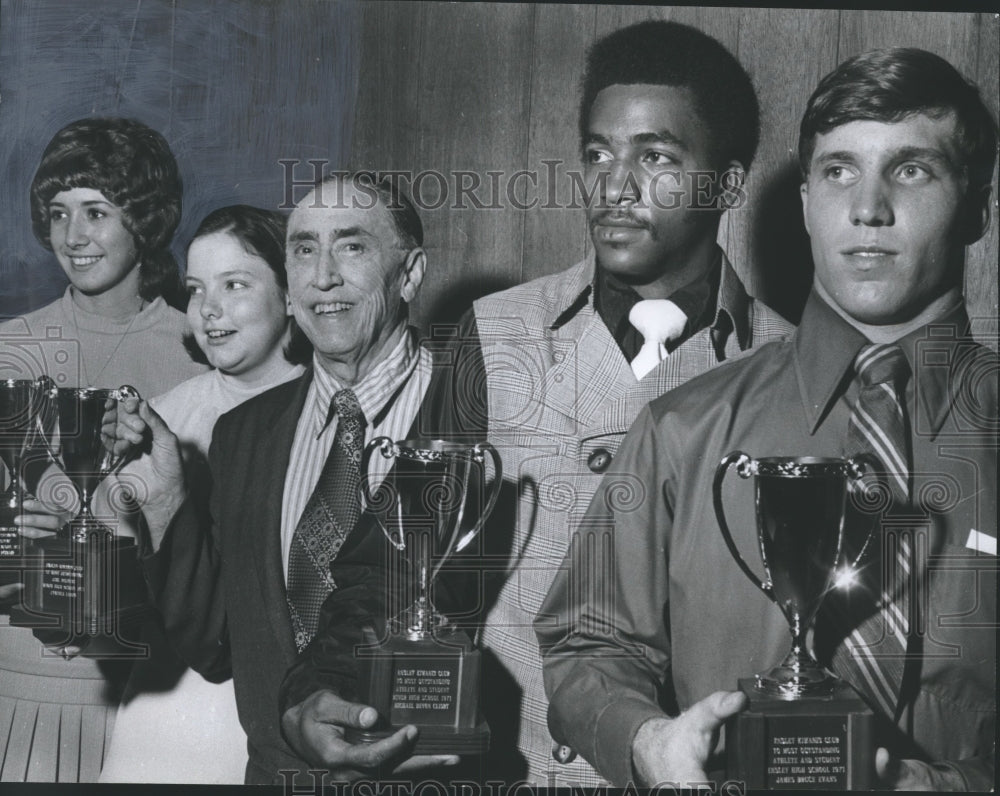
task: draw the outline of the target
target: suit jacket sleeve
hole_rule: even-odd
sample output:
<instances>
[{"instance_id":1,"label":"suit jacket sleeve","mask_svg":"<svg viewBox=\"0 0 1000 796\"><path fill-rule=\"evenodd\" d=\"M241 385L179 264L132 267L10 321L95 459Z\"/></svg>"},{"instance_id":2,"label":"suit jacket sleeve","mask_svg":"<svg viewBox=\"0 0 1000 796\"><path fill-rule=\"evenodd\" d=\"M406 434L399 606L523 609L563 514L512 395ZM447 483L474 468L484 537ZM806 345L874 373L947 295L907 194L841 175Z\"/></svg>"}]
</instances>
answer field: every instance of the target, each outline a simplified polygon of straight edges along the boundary
<instances>
[{"instance_id":1,"label":"suit jacket sleeve","mask_svg":"<svg viewBox=\"0 0 1000 796\"><path fill-rule=\"evenodd\" d=\"M414 565L391 546L372 516L365 514L345 541L330 569L336 586L322 606L317 634L286 675L278 700L281 714L320 689L330 689L349 701L357 701L358 671L355 647L385 637L387 618L405 607L404 584L415 576ZM486 440L486 403L484 366L474 317L470 311L464 316L455 333L443 341L432 339L427 343L434 356L434 371L413 428L420 437L440 438L472 444ZM474 552L453 558L435 581L433 600L438 611L453 616L476 604L477 579L469 562ZM403 568L404 578L388 578L391 562Z\"/></svg>"},{"instance_id":2,"label":"suit jacket sleeve","mask_svg":"<svg viewBox=\"0 0 1000 796\"><path fill-rule=\"evenodd\" d=\"M639 726L649 718L666 715L661 706L671 654L670 639L664 623L668 605L666 534L672 520L665 464L659 452L654 421L648 407L643 410L622 443L611 470L607 472L571 542L569 550L534 624L543 657L544 684L549 701L548 724L554 740L570 745L619 788L633 780L631 746Z\"/></svg>"},{"instance_id":3,"label":"suit jacket sleeve","mask_svg":"<svg viewBox=\"0 0 1000 796\"><path fill-rule=\"evenodd\" d=\"M221 500L216 489L192 489L187 499L172 520L160 548L156 553L143 556L142 564L154 603L161 614L167 636L171 644L186 663L210 681L220 682L231 676L230 656L217 534L212 518L219 515ZM218 448L216 431L209 454L211 472L217 472Z\"/></svg>"}]
</instances>

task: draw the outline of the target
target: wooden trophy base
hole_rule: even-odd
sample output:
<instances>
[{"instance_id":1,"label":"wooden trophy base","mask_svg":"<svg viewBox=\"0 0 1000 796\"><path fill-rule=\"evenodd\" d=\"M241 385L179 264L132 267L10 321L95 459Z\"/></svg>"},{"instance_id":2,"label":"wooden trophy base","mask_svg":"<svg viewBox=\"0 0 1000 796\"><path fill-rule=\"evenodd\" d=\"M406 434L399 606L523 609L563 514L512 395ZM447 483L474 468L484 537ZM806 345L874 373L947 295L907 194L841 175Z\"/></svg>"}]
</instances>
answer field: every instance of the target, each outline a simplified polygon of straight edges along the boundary
<instances>
[{"instance_id":1,"label":"wooden trophy base","mask_svg":"<svg viewBox=\"0 0 1000 796\"><path fill-rule=\"evenodd\" d=\"M11 624L32 628L47 646L81 646L84 654L137 657L127 651L137 646L126 637L125 631L136 627L148 611L147 589L137 559L136 545L133 539L115 536L105 529L89 533L86 542L56 536L34 540L25 549L24 587L21 606L11 610Z\"/></svg>"},{"instance_id":2,"label":"wooden trophy base","mask_svg":"<svg viewBox=\"0 0 1000 796\"><path fill-rule=\"evenodd\" d=\"M414 748L414 754L429 755L445 755L476 756L484 754L489 750L490 728L485 720L470 729L417 725L419 729L419 736ZM351 743L374 743L395 733L400 728L395 726L385 729L376 729L364 730L349 728L345 730L345 739Z\"/></svg>"},{"instance_id":3,"label":"wooden trophy base","mask_svg":"<svg viewBox=\"0 0 1000 796\"><path fill-rule=\"evenodd\" d=\"M448 631L429 638L413 639L402 636L391 636L385 644L360 652L359 701L376 708L383 722L369 730L346 730L345 739L353 743L371 743L387 737L408 723L417 726L420 733L414 749L414 754L453 754L467 756L484 754L489 747L490 729L479 715L478 704L481 654L463 631Z\"/></svg>"},{"instance_id":4,"label":"wooden trophy base","mask_svg":"<svg viewBox=\"0 0 1000 796\"><path fill-rule=\"evenodd\" d=\"M875 786L873 725L873 713L849 683L838 679L830 696L811 696L789 700L763 693L757 689L753 678L739 679L739 689L749 697L749 707L726 723L727 776L729 780L742 781L747 789L864 790Z\"/></svg>"}]
</instances>

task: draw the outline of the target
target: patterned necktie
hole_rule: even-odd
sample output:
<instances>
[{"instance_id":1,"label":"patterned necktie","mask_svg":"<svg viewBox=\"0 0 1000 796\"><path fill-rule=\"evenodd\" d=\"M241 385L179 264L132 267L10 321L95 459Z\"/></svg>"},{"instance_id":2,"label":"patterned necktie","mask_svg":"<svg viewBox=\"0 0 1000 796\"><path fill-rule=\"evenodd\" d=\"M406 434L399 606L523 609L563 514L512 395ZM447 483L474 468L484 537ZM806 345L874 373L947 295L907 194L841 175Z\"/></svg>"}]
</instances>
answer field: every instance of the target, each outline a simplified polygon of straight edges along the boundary
<instances>
[{"instance_id":1,"label":"patterned necktie","mask_svg":"<svg viewBox=\"0 0 1000 796\"><path fill-rule=\"evenodd\" d=\"M895 715L903 673L910 626L911 591L917 580L912 576L913 554L912 532L894 530L877 534L876 546L882 550L881 592L876 611L854 626L833 658L833 665L873 700L888 717ZM903 391L911 370L899 345L867 345L860 351L855 361L859 393L849 422L848 451L872 453L878 459L881 479L897 502L907 506L910 497L909 432Z\"/></svg>"},{"instance_id":2,"label":"patterned necktie","mask_svg":"<svg viewBox=\"0 0 1000 796\"><path fill-rule=\"evenodd\" d=\"M349 388L336 392L331 401L331 411L336 411L338 422L333 443L314 490L305 507L294 532L289 553L287 599L296 645L299 651L305 648L316 632L322 603L335 586L330 570L330 564L361 514L359 491L360 465L366 421L356 395Z\"/></svg>"}]
</instances>

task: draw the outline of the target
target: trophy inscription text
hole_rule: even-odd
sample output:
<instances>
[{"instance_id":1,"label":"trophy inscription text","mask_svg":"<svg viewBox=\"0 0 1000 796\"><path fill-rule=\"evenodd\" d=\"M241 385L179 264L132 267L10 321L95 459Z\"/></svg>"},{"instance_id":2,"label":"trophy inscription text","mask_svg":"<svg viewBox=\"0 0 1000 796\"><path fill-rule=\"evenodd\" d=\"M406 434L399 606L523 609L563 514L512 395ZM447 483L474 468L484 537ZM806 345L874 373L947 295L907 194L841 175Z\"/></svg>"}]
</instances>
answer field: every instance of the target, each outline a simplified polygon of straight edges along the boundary
<instances>
[{"instance_id":1,"label":"trophy inscription text","mask_svg":"<svg viewBox=\"0 0 1000 796\"><path fill-rule=\"evenodd\" d=\"M83 578L84 574L83 565L52 562L46 562L43 568L41 580L41 588L43 596L43 601L48 602L45 598L60 598L68 600L83 597Z\"/></svg>"},{"instance_id":2,"label":"trophy inscription text","mask_svg":"<svg viewBox=\"0 0 1000 796\"><path fill-rule=\"evenodd\" d=\"M457 687L459 680L460 660L400 658L394 661L394 670L390 719L395 724L419 723L450 725L454 724L457 705Z\"/></svg>"},{"instance_id":3,"label":"trophy inscription text","mask_svg":"<svg viewBox=\"0 0 1000 796\"><path fill-rule=\"evenodd\" d=\"M10 526L5 525L0 528L0 565L6 561L15 561L20 558L21 552L21 538L17 526L10 525Z\"/></svg>"},{"instance_id":4,"label":"trophy inscription text","mask_svg":"<svg viewBox=\"0 0 1000 796\"><path fill-rule=\"evenodd\" d=\"M779 722L768 721L766 735L767 775L765 787L772 789L828 786L835 789L847 789L847 728L845 718L837 716L814 717L785 717ZM773 733L774 729L779 729L781 734Z\"/></svg>"},{"instance_id":5,"label":"trophy inscription text","mask_svg":"<svg viewBox=\"0 0 1000 796\"><path fill-rule=\"evenodd\" d=\"M739 688L748 696L748 708L728 720L726 724L727 776L743 781L748 789L864 790L874 784L873 733L873 714L848 683L841 681L835 683L833 693L828 697L790 700L761 693L752 677L739 680Z\"/></svg>"}]
</instances>

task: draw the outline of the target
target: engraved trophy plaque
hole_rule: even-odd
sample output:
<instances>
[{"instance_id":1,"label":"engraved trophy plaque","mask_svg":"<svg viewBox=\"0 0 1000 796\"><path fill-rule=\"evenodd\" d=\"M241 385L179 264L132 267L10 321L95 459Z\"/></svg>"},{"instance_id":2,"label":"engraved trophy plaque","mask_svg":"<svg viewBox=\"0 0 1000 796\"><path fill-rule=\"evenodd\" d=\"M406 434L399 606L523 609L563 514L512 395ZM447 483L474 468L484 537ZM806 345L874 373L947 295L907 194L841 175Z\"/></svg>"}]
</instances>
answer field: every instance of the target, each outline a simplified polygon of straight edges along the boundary
<instances>
[{"instance_id":1,"label":"engraved trophy plaque","mask_svg":"<svg viewBox=\"0 0 1000 796\"><path fill-rule=\"evenodd\" d=\"M410 723L421 730L414 753L476 755L487 751L491 732L479 712L480 653L466 632L453 626L432 604L431 587L446 562L479 534L496 501L502 481L501 461L495 449L486 442L472 446L438 440L418 439L395 443L385 436L373 439L365 449L361 466L363 493L368 507L405 563L404 573L417 572L415 582L405 582L401 604L409 606L389 620L388 639L359 651L359 699L377 710L382 723L370 731L349 730L346 736L351 742L373 742ZM372 494L365 476L374 451L395 462L384 483ZM486 495L486 456L494 463L494 481Z\"/></svg>"},{"instance_id":2,"label":"engraved trophy plaque","mask_svg":"<svg viewBox=\"0 0 1000 796\"><path fill-rule=\"evenodd\" d=\"M845 790L866 789L874 785L873 713L851 685L821 667L807 647L806 638L825 594L831 589L840 562L848 484L861 478L863 471L857 459L790 457L753 459L739 450L727 455L718 466L712 489L717 520L731 555L750 580L781 609L792 635L791 651L777 667L749 678L740 678L738 686L749 698L748 708L726 722L727 777L745 782L747 788ZM760 580L739 553L725 519L722 498L722 483L729 468L735 465L740 478L754 478L758 544L767 579Z\"/></svg>"},{"instance_id":3,"label":"engraved trophy plaque","mask_svg":"<svg viewBox=\"0 0 1000 796\"><path fill-rule=\"evenodd\" d=\"M59 465L75 489L79 507L77 515L55 536L33 540L24 553L31 565L26 568L22 606L12 613L12 623L34 628L47 645L74 645L82 648L84 654L111 654L130 645L121 635L122 628L136 623L144 615L147 605L145 583L138 565L135 539L115 535L113 529L93 515L91 504L97 486L110 474L118 471L127 462L127 455L113 456L109 439L102 434L102 427L122 400L139 397L134 388L126 386L117 389L61 388L52 390L55 412L53 440L45 439L51 461Z\"/></svg>"},{"instance_id":4,"label":"engraved trophy plaque","mask_svg":"<svg viewBox=\"0 0 1000 796\"><path fill-rule=\"evenodd\" d=\"M48 377L42 376L35 381L13 379L0 381L0 457L7 471L8 484L0 499L0 584L20 582L24 563L22 546L27 540L23 540L13 519L20 513L24 498L33 497L34 485L24 462L32 453L40 451L46 423L48 401L52 384Z\"/></svg>"}]
</instances>

